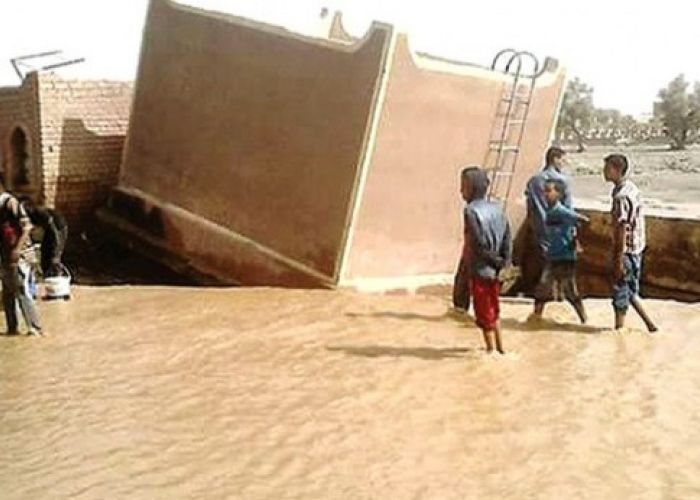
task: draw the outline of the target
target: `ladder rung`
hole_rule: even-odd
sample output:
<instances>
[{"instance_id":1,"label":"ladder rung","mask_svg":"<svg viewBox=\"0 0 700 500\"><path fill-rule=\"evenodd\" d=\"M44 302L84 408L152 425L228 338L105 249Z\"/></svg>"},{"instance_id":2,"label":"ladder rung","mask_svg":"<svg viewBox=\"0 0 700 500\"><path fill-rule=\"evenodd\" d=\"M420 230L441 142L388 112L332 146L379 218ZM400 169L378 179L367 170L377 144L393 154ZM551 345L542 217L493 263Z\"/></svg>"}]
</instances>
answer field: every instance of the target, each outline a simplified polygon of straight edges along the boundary
<instances>
[{"instance_id":1,"label":"ladder rung","mask_svg":"<svg viewBox=\"0 0 700 500\"><path fill-rule=\"evenodd\" d=\"M525 84L521 84L514 88L511 84L506 87L505 86L505 91L511 93L515 91L519 93L528 93L531 89L532 91L532 85Z\"/></svg>"},{"instance_id":2,"label":"ladder rung","mask_svg":"<svg viewBox=\"0 0 700 500\"><path fill-rule=\"evenodd\" d=\"M514 98L509 98L511 97L503 98L502 101L507 103L514 102L521 104L529 104L530 100L526 97L525 96L519 97L521 96L517 96Z\"/></svg>"},{"instance_id":3,"label":"ladder rung","mask_svg":"<svg viewBox=\"0 0 700 500\"><path fill-rule=\"evenodd\" d=\"M527 120L521 119L508 119L508 115L507 114L503 114L501 115L497 115L497 118L503 119L505 123L504 122L504 126L519 125L525 124Z\"/></svg>"},{"instance_id":4,"label":"ladder rung","mask_svg":"<svg viewBox=\"0 0 700 500\"><path fill-rule=\"evenodd\" d=\"M507 146L493 145L492 143L491 148L493 150L499 150L505 152L519 152L519 147L517 146ZM501 142L499 141L495 141L496 144Z\"/></svg>"}]
</instances>

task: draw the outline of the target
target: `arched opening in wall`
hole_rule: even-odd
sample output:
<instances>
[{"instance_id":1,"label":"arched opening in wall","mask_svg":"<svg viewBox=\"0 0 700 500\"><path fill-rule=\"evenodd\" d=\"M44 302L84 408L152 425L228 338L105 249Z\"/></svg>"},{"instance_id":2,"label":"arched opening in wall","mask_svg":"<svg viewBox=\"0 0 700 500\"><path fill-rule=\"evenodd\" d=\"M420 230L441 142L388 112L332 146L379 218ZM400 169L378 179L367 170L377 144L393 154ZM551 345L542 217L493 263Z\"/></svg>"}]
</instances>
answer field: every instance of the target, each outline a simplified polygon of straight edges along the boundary
<instances>
[{"instance_id":1,"label":"arched opening in wall","mask_svg":"<svg viewBox=\"0 0 700 500\"><path fill-rule=\"evenodd\" d=\"M5 166L5 179L8 188L13 189L27 187L30 183L31 156L28 138L23 128L18 126L12 131L9 142L9 151L8 160Z\"/></svg>"}]
</instances>

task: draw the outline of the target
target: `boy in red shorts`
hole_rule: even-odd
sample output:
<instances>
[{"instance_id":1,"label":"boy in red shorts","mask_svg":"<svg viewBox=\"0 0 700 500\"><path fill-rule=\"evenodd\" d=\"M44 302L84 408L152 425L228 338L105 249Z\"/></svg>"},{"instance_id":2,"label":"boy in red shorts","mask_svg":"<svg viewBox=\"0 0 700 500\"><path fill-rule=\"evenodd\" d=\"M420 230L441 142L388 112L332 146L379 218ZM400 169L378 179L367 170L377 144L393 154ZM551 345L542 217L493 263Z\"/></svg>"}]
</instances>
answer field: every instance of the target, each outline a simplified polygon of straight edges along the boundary
<instances>
[{"instance_id":1,"label":"boy in red shorts","mask_svg":"<svg viewBox=\"0 0 700 500\"><path fill-rule=\"evenodd\" d=\"M500 283L498 277L500 270L510 264L512 253L512 241L508 221L499 203L487 201L486 197L489 184L488 173L479 167L466 167L461 174L461 195L468 204L464 211L468 228L463 255L471 276L471 287L473 304L477 325L482 329L487 352L493 352L494 346L499 353L504 354L500 335L499 306Z\"/></svg>"}]
</instances>

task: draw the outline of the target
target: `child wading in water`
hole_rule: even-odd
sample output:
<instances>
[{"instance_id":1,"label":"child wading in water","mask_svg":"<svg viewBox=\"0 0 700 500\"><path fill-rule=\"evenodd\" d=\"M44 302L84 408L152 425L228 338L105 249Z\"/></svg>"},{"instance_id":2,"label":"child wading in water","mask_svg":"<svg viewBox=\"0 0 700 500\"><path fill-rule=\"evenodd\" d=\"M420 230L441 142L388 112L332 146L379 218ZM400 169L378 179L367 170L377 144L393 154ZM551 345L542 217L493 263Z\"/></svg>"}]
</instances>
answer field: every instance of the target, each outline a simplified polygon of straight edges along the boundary
<instances>
[{"instance_id":1,"label":"child wading in water","mask_svg":"<svg viewBox=\"0 0 700 500\"><path fill-rule=\"evenodd\" d=\"M468 167L461 171L461 193L464 200L468 203L464 210L468 229L465 233L465 246L463 257L470 276L473 306L477 324L482 330L487 352L493 352L494 346L499 353L504 354L500 333L499 306L500 283L498 277L500 270L510 264L512 249L511 233L507 219L500 205L486 200L489 181L487 172L478 167Z\"/></svg>"},{"instance_id":2,"label":"child wading in water","mask_svg":"<svg viewBox=\"0 0 700 500\"><path fill-rule=\"evenodd\" d=\"M559 181L551 180L545 183L544 192L548 207L545 220L545 227L547 239L547 250L545 266L539 283L536 289L534 310L529 320L541 320L545 304L549 301L566 299L574 308L581 322L586 324L587 318L576 283L576 262L577 258L576 227L577 222L589 222L588 218L563 205L561 201L563 187Z\"/></svg>"},{"instance_id":3,"label":"child wading in water","mask_svg":"<svg viewBox=\"0 0 700 500\"><path fill-rule=\"evenodd\" d=\"M644 310L639 298L642 258L646 243L645 236L645 224L640 192L637 186L628 178L629 172L628 160L624 155L614 154L604 158L604 179L614 184L611 212L613 236L613 306L615 313L615 330L624 328L626 313L630 304L634 307L644 322L649 332L656 332L657 328Z\"/></svg>"}]
</instances>

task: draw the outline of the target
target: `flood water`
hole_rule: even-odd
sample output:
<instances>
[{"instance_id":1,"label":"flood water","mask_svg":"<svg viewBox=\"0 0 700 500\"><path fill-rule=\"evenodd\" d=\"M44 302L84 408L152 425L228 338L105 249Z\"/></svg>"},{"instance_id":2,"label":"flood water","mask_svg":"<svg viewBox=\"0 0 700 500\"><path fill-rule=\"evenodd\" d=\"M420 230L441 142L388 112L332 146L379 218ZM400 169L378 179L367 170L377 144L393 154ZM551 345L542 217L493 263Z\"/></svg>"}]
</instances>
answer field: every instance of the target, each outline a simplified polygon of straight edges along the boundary
<instances>
[{"instance_id":1,"label":"flood water","mask_svg":"<svg viewBox=\"0 0 700 500\"><path fill-rule=\"evenodd\" d=\"M555 322L536 329L524 323L529 304L503 304L505 358L486 357L474 324L445 315L446 297L360 295L347 292L114 287L78 289L72 302L41 304L47 337L0 337L0 498L5 499L166 499L181 498L304 499L619 498L679 499L700 497L700 307L654 300L646 303L663 330L656 337L642 333L636 319L629 334L611 334L612 313L607 301L587 301L591 326L584 328L568 324L575 316L565 306L554 303L546 313Z\"/></svg>"}]
</instances>

